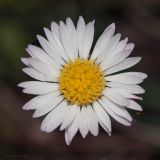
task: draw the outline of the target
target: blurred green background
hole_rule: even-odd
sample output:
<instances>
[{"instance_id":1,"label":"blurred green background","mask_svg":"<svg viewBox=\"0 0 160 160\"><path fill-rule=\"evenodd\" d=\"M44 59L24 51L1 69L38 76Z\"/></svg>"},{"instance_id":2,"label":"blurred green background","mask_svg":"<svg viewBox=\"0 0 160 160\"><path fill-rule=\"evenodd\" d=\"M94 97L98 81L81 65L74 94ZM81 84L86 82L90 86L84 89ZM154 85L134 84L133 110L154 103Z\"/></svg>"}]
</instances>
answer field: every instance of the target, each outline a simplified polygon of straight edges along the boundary
<instances>
[{"instance_id":1,"label":"blurred green background","mask_svg":"<svg viewBox=\"0 0 160 160\"><path fill-rule=\"evenodd\" d=\"M160 108L159 104L160 96L160 52L160 0L91 0L60 0L56 1L42 0L0 0L0 160L23 160L61 160L65 159L88 160L160 160ZM112 136L108 137L106 133L101 130L99 136L95 137L88 135L86 139L82 139L78 134L68 148L64 141L64 133L57 130L50 134L40 132L40 124L43 118L36 119L32 119L32 111L25 112L21 109L22 105L29 100L32 96L22 94L20 89L16 86L19 82L32 79L26 76L21 70L24 66L20 61L21 57L28 56L25 49L29 43L36 44L36 34L44 35L43 31L43 27L50 27L51 21L65 20L67 17L71 17L76 25L79 14L82 15L87 22L91 20L95 19L95 38L97 38L110 23L115 22L117 27L116 31L122 33L123 37L129 37L129 41L136 44L135 48L132 54L134 56L143 56L142 61L133 69L147 73L150 77L142 84L146 91L145 95L143 96L144 100L140 102L144 110L142 113L138 113L132 112L134 119L132 127L125 127L113 121L113 129Z\"/></svg>"}]
</instances>

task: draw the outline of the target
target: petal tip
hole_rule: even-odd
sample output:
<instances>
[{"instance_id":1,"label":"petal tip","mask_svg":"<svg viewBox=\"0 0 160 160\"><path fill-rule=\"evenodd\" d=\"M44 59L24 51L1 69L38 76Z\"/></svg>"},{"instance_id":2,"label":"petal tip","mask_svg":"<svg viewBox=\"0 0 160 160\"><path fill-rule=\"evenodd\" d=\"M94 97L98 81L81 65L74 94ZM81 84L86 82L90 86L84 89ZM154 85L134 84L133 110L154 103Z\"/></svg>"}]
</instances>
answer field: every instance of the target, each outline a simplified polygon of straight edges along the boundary
<instances>
[{"instance_id":1,"label":"petal tip","mask_svg":"<svg viewBox=\"0 0 160 160\"><path fill-rule=\"evenodd\" d=\"M22 87L21 84L23 83L21 83L17 84L18 87Z\"/></svg>"},{"instance_id":2,"label":"petal tip","mask_svg":"<svg viewBox=\"0 0 160 160\"><path fill-rule=\"evenodd\" d=\"M32 118L37 118L38 117L35 111L32 116Z\"/></svg>"}]
</instances>

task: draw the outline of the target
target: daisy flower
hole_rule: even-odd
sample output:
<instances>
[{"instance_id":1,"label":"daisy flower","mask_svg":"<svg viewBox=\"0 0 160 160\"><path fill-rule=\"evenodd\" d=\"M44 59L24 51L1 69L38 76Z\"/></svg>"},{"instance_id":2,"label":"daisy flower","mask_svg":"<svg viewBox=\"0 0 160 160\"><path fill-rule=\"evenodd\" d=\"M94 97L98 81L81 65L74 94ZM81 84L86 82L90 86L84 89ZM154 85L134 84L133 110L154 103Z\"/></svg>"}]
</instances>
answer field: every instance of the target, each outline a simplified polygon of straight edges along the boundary
<instances>
[{"instance_id":1,"label":"daisy flower","mask_svg":"<svg viewBox=\"0 0 160 160\"><path fill-rule=\"evenodd\" d=\"M48 133L51 132L60 126L60 130L65 130L65 139L68 146L79 129L79 131L84 139L90 131L93 136L98 136L100 126L111 136L111 117L120 123L127 126L131 126L132 118L126 108L134 110L142 111L141 106L134 100L139 100L143 99L137 95L141 94L145 92L143 88L138 85L148 76L146 74L139 72L132 72L118 73L121 71L129 68L137 64L141 59L141 57L128 57L131 53L134 47L134 43L128 43L128 38L120 39L122 34L114 34L115 30L115 25L114 23L108 26L99 38L91 51L91 49L94 37L94 20L86 24L84 20L80 15L76 28L75 26L70 18L66 18L66 23L62 22L61 20L59 24L52 22L51 25L51 30L44 28L44 31L47 39L39 35L37 37L41 47L33 45L28 45L27 51L31 57L21 59L22 61L27 67L22 70L24 72L35 80L31 81L23 82L18 85L23 88L23 92L28 94L37 95L23 106L23 109L28 110L35 110L33 116L34 118L46 115L41 125L41 130Z\"/></svg>"}]
</instances>

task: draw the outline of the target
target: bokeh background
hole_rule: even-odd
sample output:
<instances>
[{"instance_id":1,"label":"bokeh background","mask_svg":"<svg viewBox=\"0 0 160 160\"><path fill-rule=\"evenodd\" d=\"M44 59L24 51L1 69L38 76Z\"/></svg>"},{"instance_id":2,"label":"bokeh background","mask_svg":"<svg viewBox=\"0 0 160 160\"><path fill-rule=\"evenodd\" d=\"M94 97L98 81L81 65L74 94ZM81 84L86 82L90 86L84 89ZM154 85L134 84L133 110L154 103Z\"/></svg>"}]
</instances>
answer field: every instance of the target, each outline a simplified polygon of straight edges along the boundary
<instances>
[{"instance_id":1,"label":"bokeh background","mask_svg":"<svg viewBox=\"0 0 160 160\"><path fill-rule=\"evenodd\" d=\"M81 0L18 0L0 0L0 160L61 160L65 159L78 160L160 160L160 107L159 103L160 97L160 52L160 0ZM118 123L113 122L113 131L110 138L102 129L98 137L94 137L89 134L85 140L78 134L74 139L70 146L66 146L64 139L64 133L57 130L50 134L40 132L40 124L43 118L32 119L33 111L23 111L21 108L23 104L29 100L32 96L22 94L21 89L16 86L20 81L31 80L31 78L26 76L21 70L24 66L20 61L20 57L24 56L28 56L25 49L29 43L36 44L36 34L44 35L43 31L43 27L50 27L51 21L65 20L67 17L71 17L76 25L79 14L83 16L87 22L91 20L95 19L95 39L102 33L106 26L115 21L117 27L116 31L122 33L123 37L129 37L129 41L137 44L132 55L143 57L142 61L133 69L147 73L150 77L142 84L146 91L145 95L143 96L144 100L140 102L144 109L143 113L135 112L130 113L134 116L133 126L129 127L125 127Z\"/></svg>"}]
</instances>

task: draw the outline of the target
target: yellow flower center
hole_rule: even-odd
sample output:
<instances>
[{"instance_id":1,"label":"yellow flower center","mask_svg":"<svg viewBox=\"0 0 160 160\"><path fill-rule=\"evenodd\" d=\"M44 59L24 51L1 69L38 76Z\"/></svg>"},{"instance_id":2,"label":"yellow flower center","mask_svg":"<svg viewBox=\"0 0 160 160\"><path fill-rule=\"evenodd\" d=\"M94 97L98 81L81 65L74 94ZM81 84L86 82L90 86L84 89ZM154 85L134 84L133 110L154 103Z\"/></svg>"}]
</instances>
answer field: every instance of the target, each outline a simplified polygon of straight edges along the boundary
<instances>
[{"instance_id":1,"label":"yellow flower center","mask_svg":"<svg viewBox=\"0 0 160 160\"><path fill-rule=\"evenodd\" d=\"M82 105L87 105L91 103L96 100L102 96L102 92L105 86L105 82L104 75L100 67L94 62L90 60L86 60L78 59L74 61L71 61L65 65L60 74L59 80L60 90L64 97L67 101L73 104Z\"/></svg>"}]
</instances>

